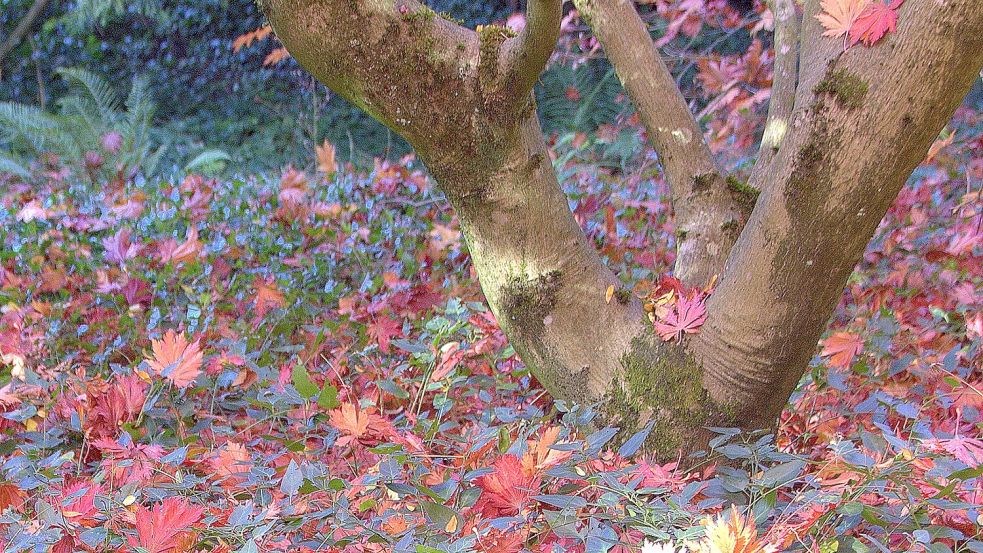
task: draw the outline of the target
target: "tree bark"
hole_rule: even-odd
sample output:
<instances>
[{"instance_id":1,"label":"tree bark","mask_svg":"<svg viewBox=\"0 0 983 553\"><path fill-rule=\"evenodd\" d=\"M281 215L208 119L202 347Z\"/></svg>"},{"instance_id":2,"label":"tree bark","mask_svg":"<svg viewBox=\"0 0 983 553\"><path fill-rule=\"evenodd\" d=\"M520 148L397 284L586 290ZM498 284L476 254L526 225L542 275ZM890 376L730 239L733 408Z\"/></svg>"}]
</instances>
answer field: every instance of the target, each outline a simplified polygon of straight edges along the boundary
<instances>
[{"instance_id":1,"label":"tree bark","mask_svg":"<svg viewBox=\"0 0 983 553\"><path fill-rule=\"evenodd\" d=\"M720 285L708 302L708 320L689 347L704 368L704 384L715 401L730 406L736 421L749 428L772 426L804 372L851 273L887 209L970 88L983 64L983 20L977 0L938 2L906 2L899 11L897 31L873 48L856 47L844 52L841 42L820 37L823 30L814 17L819 8L818 0L808 2L803 20L802 61L792 120L782 146L766 174L756 173L751 185L763 190L759 203L728 260Z\"/></svg>"},{"instance_id":2,"label":"tree bark","mask_svg":"<svg viewBox=\"0 0 983 553\"><path fill-rule=\"evenodd\" d=\"M574 219L554 173L536 115L530 87L546 62L544 45L555 39L561 0L530 0L530 30L518 36L492 25L476 33L440 17L414 0L264 0L264 9L280 39L301 64L329 86L402 135L413 145L456 211L487 301L519 355L555 398L599 405L603 422L630 432L651 423L653 430L646 447L663 458L706 445L707 426L771 427L806 367L849 274L890 203L968 89L983 61L983 23L976 0L904 3L897 30L876 47L842 51L842 41L824 39L814 19L819 0L808 0L804 18L801 57L788 131L767 171L756 171L750 185L764 191L728 258L702 331L681 345L656 339L637 297L622 289L609 301L605 292L620 282L601 260ZM718 175L708 183L694 182L701 171L717 172L691 117L682 112L674 85L657 98L640 75L653 67L658 87L667 87L662 63L645 33L644 46L631 53L596 17L591 18L600 31L634 100L646 107L667 172L684 190L675 197L677 216L721 225ZM661 123L691 131L690 141L680 141L658 130ZM709 255L682 255L706 277ZM609 0L580 0L589 9ZM684 189L709 187L705 195ZM613 6L633 8L619 0Z\"/></svg>"},{"instance_id":3,"label":"tree bark","mask_svg":"<svg viewBox=\"0 0 983 553\"><path fill-rule=\"evenodd\" d=\"M23 40L50 0L35 0L32 6L7 38L0 45L0 65L8 54L16 48Z\"/></svg>"},{"instance_id":4,"label":"tree bark","mask_svg":"<svg viewBox=\"0 0 983 553\"><path fill-rule=\"evenodd\" d=\"M699 127L636 9L632 0L573 0L580 14L585 18L599 41L645 126L649 140L656 152L670 187L677 231L677 256L674 275L691 286L704 286L720 273L729 253L748 217L756 199L755 192L734 185L717 165Z\"/></svg>"}]
</instances>

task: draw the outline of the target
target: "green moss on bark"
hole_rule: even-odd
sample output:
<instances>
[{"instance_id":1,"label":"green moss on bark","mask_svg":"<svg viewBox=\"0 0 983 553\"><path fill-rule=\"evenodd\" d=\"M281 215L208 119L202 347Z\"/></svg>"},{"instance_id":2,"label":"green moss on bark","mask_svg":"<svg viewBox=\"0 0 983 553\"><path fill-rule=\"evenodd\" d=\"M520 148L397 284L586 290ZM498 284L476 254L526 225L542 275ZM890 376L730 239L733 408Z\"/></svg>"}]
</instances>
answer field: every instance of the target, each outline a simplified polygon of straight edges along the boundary
<instances>
[{"instance_id":1,"label":"green moss on bark","mask_svg":"<svg viewBox=\"0 0 983 553\"><path fill-rule=\"evenodd\" d=\"M514 277L501 290L501 301L502 309L514 331L523 335L526 339L539 341L545 331L545 319L553 310L556 305L558 292L560 287L561 271L554 270L530 280L520 276Z\"/></svg>"},{"instance_id":2,"label":"green moss on bark","mask_svg":"<svg viewBox=\"0 0 983 553\"><path fill-rule=\"evenodd\" d=\"M727 416L725 411L715 404L704 388L699 364L677 344L660 342L653 336L640 336L633 340L629 351L621 359L622 371L613 383L605 408L613 419L620 421L622 441L651 422L654 426L644 448L660 458L671 458L679 449L687 449L687 440L702 432L703 427Z\"/></svg>"},{"instance_id":3,"label":"green moss on bark","mask_svg":"<svg viewBox=\"0 0 983 553\"><path fill-rule=\"evenodd\" d=\"M818 95L824 94L833 96L839 105L848 109L855 109L862 106L867 94L869 87L867 83L857 75L845 69L834 70L830 68L823 79L814 87L813 92Z\"/></svg>"},{"instance_id":4,"label":"green moss on bark","mask_svg":"<svg viewBox=\"0 0 983 553\"><path fill-rule=\"evenodd\" d=\"M750 212L754 207L760 195L760 190L743 181L733 176L727 176L726 183L728 188L735 196L740 205L746 212Z\"/></svg>"}]
</instances>

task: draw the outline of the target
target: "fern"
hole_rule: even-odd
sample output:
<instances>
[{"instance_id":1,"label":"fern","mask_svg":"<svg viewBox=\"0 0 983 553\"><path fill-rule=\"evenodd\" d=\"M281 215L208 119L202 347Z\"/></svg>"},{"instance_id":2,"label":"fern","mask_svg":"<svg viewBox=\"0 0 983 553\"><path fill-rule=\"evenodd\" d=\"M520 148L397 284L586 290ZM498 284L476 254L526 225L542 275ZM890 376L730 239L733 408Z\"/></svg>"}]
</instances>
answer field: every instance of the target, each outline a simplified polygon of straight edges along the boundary
<instances>
[{"instance_id":1,"label":"fern","mask_svg":"<svg viewBox=\"0 0 983 553\"><path fill-rule=\"evenodd\" d=\"M113 21L122 18L128 14L140 15L155 21L162 26L166 25L170 18L170 14L165 10L162 0L76 0L72 9L68 10L60 19L68 31L74 34L82 34L97 26L104 26Z\"/></svg>"},{"instance_id":2,"label":"fern","mask_svg":"<svg viewBox=\"0 0 983 553\"><path fill-rule=\"evenodd\" d=\"M537 101L544 128L551 132L591 132L602 124L614 122L621 112L622 107L616 100L622 89L611 67L607 63L593 62L574 68L568 65L554 65L545 72L540 80L542 84L537 91ZM569 97L571 92L576 92L576 98Z\"/></svg>"},{"instance_id":3,"label":"fern","mask_svg":"<svg viewBox=\"0 0 983 553\"><path fill-rule=\"evenodd\" d=\"M200 170L206 171L217 166L224 165L225 162L231 161L231 156L223 150L213 149L209 149L200 153L185 165L184 172L190 172Z\"/></svg>"},{"instance_id":4,"label":"fern","mask_svg":"<svg viewBox=\"0 0 983 553\"><path fill-rule=\"evenodd\" d=\"M112 121L117 115L121 108L119 96L109 83L100 77L82 68L59 68L55 71L71 84L79 86L95 104L101 115L104 122Z\"/></svg>"},{"instance_id":5,"label":"fern","mask_svg":"<svg viewBox=\"0 0 983 553\"><path fill-rule=\"evenodd\" d=\"M9 173L20 177L25 180L28 180L31 176L30 171L25 165L11 154L0 149L0 173Z\"/></svg>"},{"instance_id":6,"label":"fern","mask_svg":"<svg viewBox=\"0 0 983 553\"><path fill-rule=\"evenodd\" d=\"M124 102L106 79L80 68L57 69L57 73L70 82L74 94L58 99L58 113L47 113L37 107L9 102L0 102L0 143L13 152L33 156L50 151L65 161L82 168L88 151L115 156L114 162L103 169L106 179L122 167L130 176L139 173L149 177L155 175L162 160L180 144L184 150L191 139L152 125L156 107L151 97L149 80L141 77L135 79ZM187 164L188 170L204 167L215 168L231 158L227 153L208 149ZM119 149L107 152L100 139L110 132L117 132L123 138ZM23 176L25 166L7 153L3 158L3 167ZM94 178L91 167L87 167L83 174Z\"/></svg>"}]
</instances>

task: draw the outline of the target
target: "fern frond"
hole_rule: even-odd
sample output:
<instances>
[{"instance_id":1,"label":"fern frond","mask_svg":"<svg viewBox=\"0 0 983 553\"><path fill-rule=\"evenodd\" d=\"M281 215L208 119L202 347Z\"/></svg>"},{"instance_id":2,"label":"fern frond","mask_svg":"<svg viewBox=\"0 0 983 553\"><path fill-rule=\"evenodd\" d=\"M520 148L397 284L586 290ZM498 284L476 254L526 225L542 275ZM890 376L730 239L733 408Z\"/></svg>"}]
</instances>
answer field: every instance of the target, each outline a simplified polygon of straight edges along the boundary
<instances>
[{"instance_id":1,"label":"fern frond","mask_svg":"<svg viewBox=\"0 0 983 553\"><path fill-rule=\"evenodd\" d=\"M116 119L121 108L119 96L110 84L102 78L84 69L78 68L59 68L55 71L71 84L77 85L95 104L104 122L108 123Z\"/></svg>"},{"instance_id":2,"label":"fern frond","mask_svg":"<svg viewBox=\"0 0 983 553\"><path fill-rule=\"evenodd\" d=\"M19 160L9 153L2 150L0 150L0 173L9 173L20 177L25 180L29 179L31 175L30 170Z\"/></svg>"},{"instance_id":3,"label":"fern frond","mask_svg":"<svg viewBox=\"0 0 983 553\"><path fill-rule=\"evenodd\" d=\"M208 168L231 161L231 156L225 151L218 149L209 149L200 153L185 165L184 172L191 172L199 169Z\"/></svg>"},{"instance_id":4,"label":"fern frond","mask_svg":"<svg viewBox=\"0 0 983 553\"><path fill-rule=\"evenodd\" d=\"M13 102L0 102L0 137L6 142L11 143L21 140L26 141L32 149L39 152L44 150L46 145L57 140L57 136L60 132L59 124L56 118L37 107Z\"/></svg>"}]
</instances>

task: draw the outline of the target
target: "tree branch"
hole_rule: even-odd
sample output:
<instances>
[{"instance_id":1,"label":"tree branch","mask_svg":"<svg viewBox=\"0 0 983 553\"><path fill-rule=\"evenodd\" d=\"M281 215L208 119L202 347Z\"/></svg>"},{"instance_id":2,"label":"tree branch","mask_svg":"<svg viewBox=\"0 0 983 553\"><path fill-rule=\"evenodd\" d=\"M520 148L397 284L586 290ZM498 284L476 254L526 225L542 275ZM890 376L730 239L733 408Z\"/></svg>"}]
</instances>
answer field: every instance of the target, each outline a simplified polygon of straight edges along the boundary
<instances>
[{"instance_id":1,"label":"tree branch","mask_svg":"<svg viewBox=\"0 0 983 553\"><path fill-rule=\"evenodd\" d=\"M261 4L278 37L298 62L324 84L404 137L423 155L434 149L463 147L460 130L472 127L478 52L478 39L476 33L438 15L428 7L415 0L266 0Z\"/></svg>"},{"instance_id":2,"label":"tree branch","mask_svg":"<svg viewBox=\"0 0 983 553\"><path fill-rule=\"evenodd\" d=\"M821 36L824 30L814 16L821 7L817 0L809 1L803 17L799 82L791 124L770 167L750 182L763 190L759 203L730 255L721 283L707 302L707 322L687 346L704 368L703 382L714 401L735 407L732 412L747 429L772 426L815 352L816 345L843 292L844 286L886 211L971 87L983 63L983 18L979 18L979 0L948 0L944 2L905 2L898 11L897 29L872 47L857 46L844 51L842 41Z\"/></svg>"},{"instance_id":3,"label":"tree branch","mask_svg":"<svg viewBox=\"0 0 983 553\"><path fill-rule=\"evenodd\" d=\"M770 6L774 19L774 46L775 56L772 89L765 129L755 167L755 173L766 171L778 150L790 124L794 107L795 95L798 84L799 46L801 23L794 0L771 0Z\"/></svg>"},{"instance_id":4,"label":"tree branch","mask_svg":"<svg viewBox=\"0 0 983 553\"><path fill-rule=\"evenodd\" d=\"M19 45L30 30L36 20L44 9L50 0L35 0L34 3L9 36L0 46L0 62L1 64L5 57Z\"/></svg>"},{"instance_id":5,"label":"tree branch","mask_svg":"<svg viewBox=\"0 0 983 553\"><path fill-rule=\"evenodd\" d=\"M503 82L511 92L512 100L521 101L529 94L549 60L555 48L559 35L562 16L562 0L529 0L526 11L526 25L518 36L510 39L503 45L502 64Z\"/></svg>"},{"instance_id":6,"label":"tree branch","mask_svg":"<svg viewBox=\"0 0 983 553\"><path fill-rule=\"evenodd\" d=\"M754 202L753 194L748 197L742 186L729 189L727 180L716 164L707 144L682 95L631 0L573 0L581 15L587 20L636 108L647 131L649 140L658 155L671 190L678 231L676 276L689 283L703 285L722 270L727 255L746 219Z\"/></svg>"}]
</instances>

